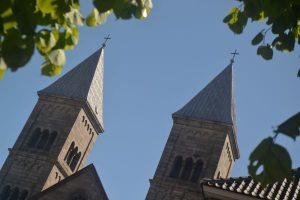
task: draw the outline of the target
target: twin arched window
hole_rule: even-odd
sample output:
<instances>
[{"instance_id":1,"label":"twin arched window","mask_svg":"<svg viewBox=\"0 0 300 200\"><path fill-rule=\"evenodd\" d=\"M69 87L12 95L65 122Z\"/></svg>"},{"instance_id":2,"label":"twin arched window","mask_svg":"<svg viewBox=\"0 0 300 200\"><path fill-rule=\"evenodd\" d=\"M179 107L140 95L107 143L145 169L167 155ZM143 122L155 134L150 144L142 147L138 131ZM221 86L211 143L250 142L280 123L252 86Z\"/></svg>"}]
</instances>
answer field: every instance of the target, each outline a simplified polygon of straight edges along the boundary
<instances>
[{"instance_id":1,"label":"twin arched window","mask_svg":"<svg viewBox=\"0 0 300 200\"><path fill-rule=\"evenodd\" d=\"M50 134L49 130L47 129L43 130L43 132L40 128L36 128L32 134L27 144L28 147L33 148L44 150L49 152L57 136L57 132L55 131L54 131Z\"/></svg>"},{"instance_id":2,"label":"twin arched window","mask_svg":"<svg viewBox=\"0 0 300 200\"><path fill-rule=\"evenodd\" d=\"M70 146L68 150L67 154L66 154L64 159L69 166L72 171L74 171L79 161L81 156L81 151L80 153L77 146L75 146L75 142L73 141Z\"/></svg>"},{"instance_id":3,"label":"twin arched window","mask_svg":"<svg viewBox=\"0 0 300 200\"><path fill-rule=\"evenodd\" d=\"M195 164L191 157L187 158L184 162L182 156L177 156L174 161L173 164L173 166L170 173L170 177L175 178L179 178L183 180L188 180L192 182L197 182L201 174L203 166L203 162L202 160L198 160Z\"/></svg>"},{"instance_id":4,"label":"twin arched window","mask_svg":"<svg viewBox=\"0 0 300 200\"><path fill-rule=\"evenodd\" d=\"M28 191L27 190L23 190L22 193L18 187L16 187L12 189L11 188L8 184L7 186L5 186L2 190L0 194L0 200L25 200L28 195Z\"/></svg>"}]
</instances>

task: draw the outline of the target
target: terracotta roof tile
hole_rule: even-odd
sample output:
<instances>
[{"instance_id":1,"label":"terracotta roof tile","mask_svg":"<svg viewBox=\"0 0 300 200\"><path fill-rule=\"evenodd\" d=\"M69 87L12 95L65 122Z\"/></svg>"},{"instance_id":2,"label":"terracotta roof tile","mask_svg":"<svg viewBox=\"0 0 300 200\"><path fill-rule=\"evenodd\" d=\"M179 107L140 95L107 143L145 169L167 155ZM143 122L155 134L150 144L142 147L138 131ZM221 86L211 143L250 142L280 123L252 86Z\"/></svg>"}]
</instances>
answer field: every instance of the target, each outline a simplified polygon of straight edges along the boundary
<instances>
[{"instance_id":1,"label":"terracotta roof tile","mask_svg":"<svg viewBox=\"0 0 300 200\"><path fill-rule=\"evenodd\" d=\"M292 181L285 179L281 182L277 182L273 184L270 184L263 188L260 183L256 182L250 177L243 177L224 179L203 179L202 186L206 185L207 186L220 189L220 190L224 190L245 195L258 198L259 199L282 200L300 200L300 168L293 170L294 178Z\"/></svg>"}]
</instances>

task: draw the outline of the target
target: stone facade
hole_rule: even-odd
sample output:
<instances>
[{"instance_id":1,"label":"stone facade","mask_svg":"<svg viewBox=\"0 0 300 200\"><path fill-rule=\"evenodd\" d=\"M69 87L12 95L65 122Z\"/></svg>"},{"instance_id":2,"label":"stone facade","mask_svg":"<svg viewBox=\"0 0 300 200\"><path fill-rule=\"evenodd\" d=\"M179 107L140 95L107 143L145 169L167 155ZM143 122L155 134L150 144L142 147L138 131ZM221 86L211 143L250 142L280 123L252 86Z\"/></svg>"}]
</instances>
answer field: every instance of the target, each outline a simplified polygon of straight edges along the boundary
<instances>
[{"instance_id":1,"label":"stone facade","mask_svg":"<svg viewBox=\"0 0 300 200\"><path fill-rule=\"evenodd\" d=\"M235 160L239 155L236 141L235 110L232 82L232 63L227 67L221 73L181 109L173 114L173 126L163 152L154 176L150 181L150 187L145 200L203 200L203 195L200 180L203 178L227 178L229 175Z\"/></svg>"},{"instance_id":2,"label":"stone facade","mask_svg":"<svg viewBox=\"0 0 300 200\"><path fill-rule=\"evenodd\" d=\"M38 92L39 99L17 140L10 152L0 172L0 200L51 200L55 199L68 200L107 200L108 198L93 165L83 168L85 161L91 150L99 134L103 132L102 100L103 92L103 49L100 49L68 73L46 88ZM227 178L235 161L239 156L236 140L235 109L232 82L232 63L187 104L173 115L173 126L154 176L150 183L150 188L145 200L203 200L203 194L200 182L201 178Z\"/></svg>"},{"instance_id":3,"label":"stone facade","mask_svg":"<svg viewBox=\"0 0 300 200\"><path fill-rule=\"evenodd\" d=\"M150 182L150 188L146 198L146 200L172 200L181 199L198 200L202 199L202 191L199 182L201 178L208 177L216 178L217 177L227 177L234 163L231 147L228 137L229 132L232 131L229 125L186 119L174 118L174 124L156 171L154 177ZM177 175L172 176L172 170L174 169L175 161L178 156L182 157L182 163ZM192 161L191 169L188 172L186 177L184 173L186 164L188 159ZM197 167L197 163L201 163L201 166ZM230 154L226 153L229 149Z\"/></svg>"},{"instance_id":4,"label":"stone facade","mask_svg":"<svg viewBox=\"0 0 300 200\"><path fill-rule=\"evenodd\" d=\"M88 195L89 200L108 199L93 166L85 170L82 170L86 159L90 152L99 134L103 132L102 105L103 75L103 49L100 49L72 70L45 89L38 92L39 99L18 138L10 152L0 172L0 200L24 200L34 196L34 199L79 199L75 196L74 198L70 196L72 192L71 188L82 191ZM52 191L54 187L57 192L57 196L52 192L49 197L37 195L49 189ZM96 185L94 179L90 179L89 176L97 176ZM94 184L90 189L85 187ZM86 185L80 187L81 183L86 183ZM96 193L89 193L93 189ZM82 71L86 72L83 77ZM80 199L87 199L84 196ZM73 180L71 184L68 180Z\"/></svg>"}]
</instances>

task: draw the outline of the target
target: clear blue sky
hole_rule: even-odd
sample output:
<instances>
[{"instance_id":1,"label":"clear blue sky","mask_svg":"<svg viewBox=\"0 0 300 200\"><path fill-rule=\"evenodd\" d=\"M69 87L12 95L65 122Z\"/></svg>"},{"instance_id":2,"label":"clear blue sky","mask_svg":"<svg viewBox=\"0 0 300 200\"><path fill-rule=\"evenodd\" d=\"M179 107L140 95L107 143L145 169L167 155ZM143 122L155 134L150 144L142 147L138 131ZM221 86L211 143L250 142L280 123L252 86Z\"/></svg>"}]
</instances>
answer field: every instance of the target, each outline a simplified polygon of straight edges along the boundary
<instances>
[{"instance_id":1,"label":"clear blue sky","mask_svg":"<svg viewBox=\"0 0 300 200\"><path fill-rule=\"evenodd\" d=\"M87 164L92 162L96 167L109 197L113 200L137 200L144 199L149 186L149 179L153 176L172 125L171 114L176 111L188 101L222 70L228 65L231 56L230 52L237 48L240 53L236 60L234 71L234 79L237 115L238 139L241 157L235 164L232 176L247 175L248 155L262 139L272 134L272 128L300 110L299 80L296 76L299 65L299 48L292 54L275 53L273 61L265 61L256 55L256 47L251 46L250 41L261 28L256 24L250 24L243 35L234 35L222 21L227 12L237 2L233 1L201 1L197 0L183 1L162 0L153 2L154 7L149 18L144 21L133 20L127 21L116 20L112 16L106 25L96 28L82 28L80 32L80 43L76 49L67 53L67 64L64 69L63 74L69 70L99 48L105 35L110 34L113 38L109 43L105 53L104 113L105 127L105 133L99 137L90 156ZM41 76L39 67L42 60L36 53L30 63L23 69L19 70L15 73L8 72L0 83L0 130L1 134L0 153L0 167L8 154L7 148L12 146L24 125L38 98L36 92L54 81L59 77L50 78ZM293 167L300 166L299 147L299 137L295 144L291 139L280 136L277 141L287 147L293 159ZM83 12L87 13L90 7L83 4Z\"/></svg>"}]
</instances>

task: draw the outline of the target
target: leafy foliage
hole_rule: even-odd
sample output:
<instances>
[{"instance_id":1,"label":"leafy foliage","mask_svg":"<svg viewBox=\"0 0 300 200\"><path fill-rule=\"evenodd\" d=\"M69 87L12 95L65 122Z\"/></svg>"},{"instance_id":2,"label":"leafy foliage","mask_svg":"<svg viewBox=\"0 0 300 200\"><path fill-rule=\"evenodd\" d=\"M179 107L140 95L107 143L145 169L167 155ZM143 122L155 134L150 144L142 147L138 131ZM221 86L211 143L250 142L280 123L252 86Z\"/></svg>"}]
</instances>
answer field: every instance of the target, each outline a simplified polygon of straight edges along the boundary
<instances>
[{"instance_id":1,"label":"leafy foliage","mask_svg":"<svg viewBox=\"0 0 300 200\"><path fill-rule=\"evenodd\" d=\"M289 0L285 1L277 0L237 0L242 4L238 7L234 7L230 10L228 15L224 18L223 22L227 24L232 31L237 34L241 34L245 28L248 21L255 22L263 22L266 26L266 31L262 30L252 39L252 45L256 45L260 44L257 50L257 54L268 60L272 59L273 51L274 48L279 51L284 52L289 52L293 51L296 44L300 45L300 0ZM271 29L272 34L273 32L272 37L265 38ZM271 41L266 42L266 38Z\"/></svg>"},{"instance_id":2,"label":"leafy foliage","mask_svg":"<svg viewBox=\"0 0 300 200\"><path fill-rule=\"evenodd\" d=\"M79 0L0 0L0 80L8 68L14 71L21 67L25 66L29 61L36 48L45 61L41 66L41 72L43 75L52 76L59 74L66 62L65 51L75 48L79 40L78 26L86 25L89 26L96 26L105 23L107 17L113 13L117 19L129 19L133 17L139 19L143 19L147 17L152 7L152 0L93 0L93 7L91 13L85 18L80 11L80 4Z\"/></svg>"},{"instance_id":3,"label":"leafy foliage","mask_svg":"<svg viewBox=\"0 0 300 200\"><path fill-rule=\"evenodd\" d=\"M292 138L294 141L298 135L299 137L300 135L300 112L298 113L287 120L280 125L278 127L274 132L278 134L279 133L281 133Z\"/></svg>"},{"instance_id":4,"label":"leafy foliage","mask_svg":"<svg viewBox=\"0 0 300 200\"><path fill-rule=\"evenodd\" d=\"M280 181L285 178L291 178L291 172L292 162L288 152L285 148L275 143L272 137L268 137L261 142L251 154L249 158L250 160L250 164L248 168L250 175L255 179L260 180L261 184L265 185L272 182ZM262 167L263 169L260 173L259 169Z\"/></svg>"},{"instance_id":5,"label":"leafy foliage","mask_svg":"<svg viewBox=\"0 0 300 200\"><path fill-rule=\"evenodd\" d=\"M257 54L266 60L271 60L273 57L273 53L274 49L281 52L292 52L297 44L300 45L300 0L288 0L284 1L278 0L237 0L242 4L238 7L234 7L230 10L228 15L223 20L234 33L239 34L243 33L248 21L265 23L263 24L267 27L254 36L251 42L252 45L259 45L257 49ZM288 151L283 147L274 142L278 135L281 134L288 136L295 140L300 134L300 112L280 125L274 130L275 136L267 138L259 144L249 157L250 163L248 167L249 174L256 180L266 184L281 180L286 177L290 177L291 167L291 160ZM297 76L300 77L300 71L299 69ZM272 32L271 36L266 34Z\"/></svg>"},{"instance_id":6,"label":"leafy foliage","mask_svg":"<svg viewBox=\"0 0 300 200\"><path fill-rule=\"evenodd\" d=\"M291 178L291 172L292 162L289 154L287 150L283 146L279 145L274 142L278 135L281 134L288 136L295 140L300 134L300 112L299 112L278 126L276 130L274 130L275 136L264 139L255 149L251 154L249 158L250 162L248 169L249 174L256 180L261 182L264 185L278 181L281 181L285 178ZM261 173L258 169L262 168Z\"/></svg>"}]
</instances>

